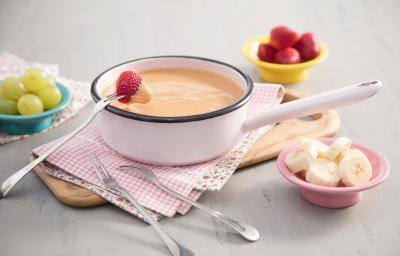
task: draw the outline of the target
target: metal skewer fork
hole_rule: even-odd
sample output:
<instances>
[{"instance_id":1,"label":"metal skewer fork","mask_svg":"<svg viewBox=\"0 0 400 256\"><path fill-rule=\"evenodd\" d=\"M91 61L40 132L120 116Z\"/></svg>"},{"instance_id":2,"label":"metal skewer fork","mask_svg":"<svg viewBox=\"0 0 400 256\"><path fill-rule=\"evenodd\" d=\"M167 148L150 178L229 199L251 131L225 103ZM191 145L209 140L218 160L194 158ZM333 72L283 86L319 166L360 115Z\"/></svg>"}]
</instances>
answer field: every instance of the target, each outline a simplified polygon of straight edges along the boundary
<instances>
[{"instance_id":1,"label":"metal skewer fork","mask_svg":"<svg viewBox=\"0 0 400 256\"><path fill-rule=\"evenodd\" d=\"M218 219L248 240L251 241L257 241L259 238L259 232L253 227L245 223L238 221L226 216L219 212L213 210L175 191L162 184L156 176L150 169L140 166L119 166L119 170L132 170L136 172L150 180L163 190L184 201L196 207Z\"/></svg>"},{"instance_id":2,"label":"metal skewer fork","mask_svg":"<svg viewBox=\"0 0 400 256\"><path fill-rule=\"evenodd\" d=\"M108 173L96 155L93 155L91 158L93 166L95 170L97 175L103 184L109 189L115 190L119 192L131 202L148 223L150 223L165 243L168 248L173 256L192 256L196 255L193 252L179 244L173 239L164 231L159 223L150 216L147 212L133 196L131 196L129 192L119 185L115 179Z\"/></svg>"},{"instance_id":3,"label":"metal skewer fork","mask_svg":"<svg viewBox=\"0 0 400 256\"><path fill-rule=\"evenodd\" d=\"M92 121L96 115L112 102L120 98L124 97L124 95L118 95L114 93L102 99L96 103L93 110L88 119L83 122L80 126L70 133L62 137L57 141L55 142L53 146L46 151L33 161L15 173L4 181L0 186L0 199L5 198L12 188L29 172L36 166L44 160L51 154L69 140Z\"/></svg>"}]
</instances>

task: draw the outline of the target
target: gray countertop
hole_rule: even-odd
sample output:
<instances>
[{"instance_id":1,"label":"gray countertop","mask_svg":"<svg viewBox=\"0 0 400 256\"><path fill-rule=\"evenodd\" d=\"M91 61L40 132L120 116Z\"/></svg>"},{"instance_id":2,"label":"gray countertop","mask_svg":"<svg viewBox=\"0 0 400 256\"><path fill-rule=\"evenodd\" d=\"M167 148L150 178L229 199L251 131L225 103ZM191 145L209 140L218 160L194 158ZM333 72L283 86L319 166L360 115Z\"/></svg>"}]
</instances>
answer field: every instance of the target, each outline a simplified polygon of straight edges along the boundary
<instances>
[{"instance_id":1,"label":"gray countertop","mask_svg":"<svg viewBox=\"0 0 400 256\"><path fill-rule=\"evenodd\" d=\"M300 31L312 31L329 47L330 55L326 61L314 68L306 81L290 87L314 93L370 79L381 79L386 86L380 94L368 101L339 111L342 119L341 134L374 147L387 157L392 167L391 175L382 185L364 193L361 203L349 208L334 210L313 206L303 201L296 189L279 175L273 160L237 172L221 191L206 193L199 202L252 224L260 230L261 238L257 243L249 243L230 233L218 222L194 209L186 215L160 221L166 230L200 255L400 255L400 175L397 169L400 163L399 151L400 141L400 86L398 82L400 59L400 29L400 1L310 1L210 1L78 1L42 0L38 1L0 0L0 51L8 51L28 60L54 63L58 64L64 76L75 79L91 81L98 73L110 66L129 59L160 54L186 54L210 57L231 63L251 75L255 81L259 81L256 69L241 56L240 49L246 39L266 33L276 24L286 24ZM29 174L6 199L0 201L0 256L37 255L77 256L86 255L167 255L167 251L152 228L116 207L109 205L87 209L72 208L59 203L34 174ZM90 113L90 105L76 117L59 127L46 133L0 147L0 181L26 164L27 156L32 148L59 137L77 126Z\"/></svg>"}]
</instances>

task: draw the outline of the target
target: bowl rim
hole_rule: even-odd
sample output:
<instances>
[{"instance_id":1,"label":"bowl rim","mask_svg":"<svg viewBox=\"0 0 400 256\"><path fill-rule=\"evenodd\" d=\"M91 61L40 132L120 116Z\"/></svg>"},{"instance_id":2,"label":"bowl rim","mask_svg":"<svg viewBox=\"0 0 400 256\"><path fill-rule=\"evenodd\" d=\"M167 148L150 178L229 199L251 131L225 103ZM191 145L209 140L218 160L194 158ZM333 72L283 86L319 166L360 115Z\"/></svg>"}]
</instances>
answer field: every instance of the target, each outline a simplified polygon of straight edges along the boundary
<instances>
[{"instance_id":1,"label":"bowl rim","mask_svg":"<svg viewBox=\"0 0 400 256\"><path fill-rule=\"evenodd\" d=\"M364 152L374 155L378 161L379 173L367 183L362 185L349 187L331 187L318 185L310 183L299 178L287 168L284 160L288 153L289 153L300 143L294 143L286 147L282 150L278 156L277 161L277 165L278 169L282 176L292 183L299 186L300 188L316 192L323 193L345 194L354 192L358 192L366 190L378 185L380 183L387 178L390 172L390 166L387 160L381 153L370 147L364 144L352 141L352 148L356 148ZM313 138L324 143L331 143L337 138L333 137L322 137L318 138Z\"/></svg>"},{"instance_id":2,"label":"bowl rim","mask_svg":"<svg viewBox=\"0 0 400 256\"><path fill-rule=\"evenodd\" d=\"M281 70L304 69L312 66L323 61L327 58L328 54L328 50L325 44L319 41L320 48L320 52L318 56L308 61L303 62L296 64L279 64L262 61L258 59L254 59L250 54L252 51L252 44L256 42L261 43L265 43L269 42L269 36L258 36L258 37L251 39L244 44L242 48L242 53L246 59L258 66L262 68Z\"/></svg>"},{"instance_id":3,"label":"bowl rim","mask_svg":"<svg viewBox=\"0 0 400 256\"><path fill-rule=\"evenodd\" d=\"M68 106L71 101L72 97L70 90L63 84L57 81L56 80L56 85L60 90L62 94L62 99L60 103L54 108L49 110L47 110L41 113L28 115L14 115L0 114L0 120L18 121L31 120L45 118L49 116L57 113L64 109Z\"/></svg>"},{"instance_id":4,"label":"bowl rim","mask_svg":"<svg viewBox=\"0 0 400 256\"><path fill-rule=\"evenodd\" d=\"M126 111L111 105L108 105L105 109L110 112L119 116L140 121L158 123L179 123L200 121L224 115L242 107L248 103L252 94L254 85L249 76L236 67L227 63L208 58L188 55L160 55L158 56L152 56L126 61L111 67L100 73L94 80L91 85L91 95L94 101L98 102L101 98L96 89L97 82L104 74L118 67L129 63L148 59L171 58L194 59L202 61L210 62L225 66L235 71L244 79L247 86L246 91L240 99L234 103L221 109L214 111L195 115L183 116L175 116L169 117L145 115Z\"/></svg>"}]
</instances>

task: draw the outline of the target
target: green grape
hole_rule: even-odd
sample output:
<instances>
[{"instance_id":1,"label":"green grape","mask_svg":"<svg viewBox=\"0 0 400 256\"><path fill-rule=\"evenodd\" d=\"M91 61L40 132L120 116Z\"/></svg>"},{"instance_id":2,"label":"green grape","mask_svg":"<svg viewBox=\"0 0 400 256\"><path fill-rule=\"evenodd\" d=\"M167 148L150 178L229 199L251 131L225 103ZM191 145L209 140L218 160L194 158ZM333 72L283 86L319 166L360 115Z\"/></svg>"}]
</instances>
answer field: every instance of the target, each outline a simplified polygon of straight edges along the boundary
<instances>
[{"instance_id":1,"label":"green grape","mask_svg":"<svg viewBox=\"0 0 400 256\"><path fill-rule=\"evenodd\" d=\"M62 96L61 92L58 87L54 86L50 86L43 89L37 94L42 101L45 109L51 109L55 107L61 102Z\"/></svg>"},{"instance_id":2,"label":"green grape","mask_svg":"<svg viewBox=\"0 0 400 256\"><path fill-rule=\"evenodd\" d=\"M11 100L7 99L0 99L0 114L17 115L18 115L17 105L16 101Z\"/></svg>"},{"instance_id":3,"label":"green grape","mask_svg":"<svg viewBox=\"0 0 400 256\"><path fill-rule=\"evenodd\" d=\"M26 94L19 99L17 103L17 108L20 114L24 115L35 114L43 112L44 107L42 102L38 96L31 94Z\"/></svg>"},{"instance_id":4,"label":"green grape","mask_svg":"<svg viewBox=\"0 0 400 256\"><path fill-rule=\"evenodd\" d=\"M2 81L0 85L0 89L2 97L7 98L5 99L17 100L22 96L24 95L26 91L23 84L16 78L14 77L7 77Z\"/></svg>"},{"instance_id":5,"label":"green grape","mask_svg":"<svg viewBox=\"0 0 400 256\"><path fill-rule=\"evenodd\" d=\"M53 86L54 84L54 80L47 75L42 69L33 67L29 69L24 73L20 79L23 84L28 91L34 93L36 93L48 86Z\"/></svg>"},{"instance_id":6,"label":"green grape","mask_svg":"<svg viewBox=\"0 0 400 256\"><path fill-rule=\"evenodd\" d=\"M47 76L48 80L48 82L46 86L49 87L56 87L56 83L53 77L49 76Z\"/></svg>"}]
</instances>

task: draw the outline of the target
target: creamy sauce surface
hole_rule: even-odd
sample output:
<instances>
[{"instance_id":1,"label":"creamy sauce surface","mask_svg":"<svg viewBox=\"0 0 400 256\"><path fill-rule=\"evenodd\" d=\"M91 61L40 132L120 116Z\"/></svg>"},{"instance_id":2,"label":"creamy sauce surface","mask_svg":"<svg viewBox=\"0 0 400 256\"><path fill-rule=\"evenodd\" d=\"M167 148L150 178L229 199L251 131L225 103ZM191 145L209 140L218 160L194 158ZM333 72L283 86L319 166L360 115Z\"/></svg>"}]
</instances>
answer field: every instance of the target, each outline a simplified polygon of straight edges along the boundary
<instances>
[{"instance_id":1,"label":"creamy sauce surface","mask_svg":"<svg viewBox=\"0 0 400 256\"><path fill-rule=\"evenodd\" d=\"M240 86L232 80L220 74L208 71L198 69L180 68L165 68L161 69L156 69L140 72L139 75L143 78L144 82L151 92L151 101L145 104L135 103L126 104L119 102L114 102L113 105L119 108L136 113L154 116L184 116L200 114L215 111L231 105L239 100L243 96L244 92ZM102 93L102 97L115 92L115 84L108 86Z\"/></svg>"}]
</instances>

